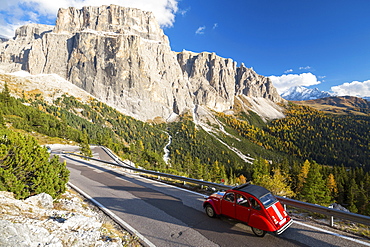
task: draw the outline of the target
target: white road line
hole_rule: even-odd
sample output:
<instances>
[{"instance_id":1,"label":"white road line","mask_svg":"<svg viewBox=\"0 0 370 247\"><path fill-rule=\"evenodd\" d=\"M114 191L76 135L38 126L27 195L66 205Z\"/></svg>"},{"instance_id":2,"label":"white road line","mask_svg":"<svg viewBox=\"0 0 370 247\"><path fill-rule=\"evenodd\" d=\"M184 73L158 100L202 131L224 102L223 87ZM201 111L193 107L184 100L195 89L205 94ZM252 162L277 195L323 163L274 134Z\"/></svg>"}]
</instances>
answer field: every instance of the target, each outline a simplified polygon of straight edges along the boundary
<instances>
[{"instance_id":1,"label":"white road line","mask_svg":"<svg viewBox=\"0 0 370 247\"><path fill-rule=\"evenodd\" d=\"M138 238L140 238L142 242L143 242L150 247L157 247L135 229L116 215L111 211L103 205L101 204L86 193L76 186L69 182L68 183L69 187L70 186L79 193L90 200L102 210L106 213L118 223L122 225L124 228L128 229L131 233L135 234Z\"/></svg>"},{"instance_id":2,"label":"white road line","mask_svg":"<svg viewBox=\"0 0 370 247\"><path fill-rule=\"evenodd\" d=\"M294 224L296 224L304 226L312 229L326 233L332 235L342 238L358 243L368 246L370 246L370 243L355 239L349 237L336 233L326 230L320 228L305 224L300 222L294 221L293 225Z\"/></svg>"}]
</instances>

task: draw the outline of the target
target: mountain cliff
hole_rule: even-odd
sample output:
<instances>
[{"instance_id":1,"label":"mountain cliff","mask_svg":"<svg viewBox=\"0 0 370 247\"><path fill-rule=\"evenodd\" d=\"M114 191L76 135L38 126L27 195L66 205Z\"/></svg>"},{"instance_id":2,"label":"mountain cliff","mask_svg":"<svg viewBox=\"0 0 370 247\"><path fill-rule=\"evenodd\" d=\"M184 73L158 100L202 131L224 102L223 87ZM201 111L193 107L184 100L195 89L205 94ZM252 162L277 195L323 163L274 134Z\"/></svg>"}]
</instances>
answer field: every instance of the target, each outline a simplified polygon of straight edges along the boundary
<instances>
[{"instance_id":1,"label":"mountain cliff","mask_svg":"<svg viewBox=\"0 0 370 247\"><path fill-rule=\"evenodd\" d=\"M59 9L56 26L32 24L21 27L17 30L14 39L0 43L0 56L1 68L7 72L25 70L32 74L56 74L78 86L102 101L122 112L141 120L160 118L166 120L171 116L190 111L195 113L196 106L203 106L208 109L221 112L233 110L236 98L244 110L253 110L268 119L281 117L282 108L276 104L284 102L268 78L261 76L243 65L237 67L237 62L220 57L213 53L194 53L185 51L178 53L171 50L168 38L159 26L152 13L110 4L109 6ZM268 114L257 105L266 105L275 114Z\"/></svg>"}]
</instances>

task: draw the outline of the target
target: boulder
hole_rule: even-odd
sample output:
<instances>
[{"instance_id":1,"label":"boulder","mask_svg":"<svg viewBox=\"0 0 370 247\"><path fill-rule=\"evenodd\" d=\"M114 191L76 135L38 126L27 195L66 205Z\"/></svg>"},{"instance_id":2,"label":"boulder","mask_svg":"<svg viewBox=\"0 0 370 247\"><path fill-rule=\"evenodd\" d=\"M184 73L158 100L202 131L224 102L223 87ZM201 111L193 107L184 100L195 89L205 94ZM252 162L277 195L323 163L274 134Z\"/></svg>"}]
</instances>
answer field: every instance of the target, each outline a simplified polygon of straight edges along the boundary
<instances>
[{"instance_id":1,"label":"boulder","mask_svg":"<svg viewBox=\"0 0 370 247\"><path fill-rule=\"evenodd\" d=\"M52 209L53 207L53 199L50 195L45 193L42 193L37 195L29 197L30 198L25 199L25 202L32 205L43 208L48 209Z\"/></svg>"}]
</instances>

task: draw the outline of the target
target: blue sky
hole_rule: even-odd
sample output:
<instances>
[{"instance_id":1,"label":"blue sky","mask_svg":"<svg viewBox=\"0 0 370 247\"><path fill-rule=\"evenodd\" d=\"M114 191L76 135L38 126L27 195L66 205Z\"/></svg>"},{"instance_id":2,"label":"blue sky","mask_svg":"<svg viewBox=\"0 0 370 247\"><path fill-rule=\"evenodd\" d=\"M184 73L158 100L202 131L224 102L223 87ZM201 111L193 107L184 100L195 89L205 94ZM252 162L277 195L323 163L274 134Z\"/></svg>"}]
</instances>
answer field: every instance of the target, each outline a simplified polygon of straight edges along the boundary
<instances>
[{"instance_id":1,"label":"blue sky","mask_svg":"<svg viewBox=\"0 0 370 247\"><path fill-rule=\"evenodd\" d=\"M155 0L114 0L110 1L90 0L59 0L56 4L48 0L15 0L11 2L0 0L0 34L9 36L13 28L25 22L32 22L52 24L55 22L56 12L59 7L110 4L135 7L153 11L170 40L171 46L174 51L190 50L196 52L208 51L251 67L259 74L270 77L280 93L292 86L300 85L312 88L317 87L322 90L335 92L340 95L370 96L370 14L370 0L364 0L279 0L264 0L260 1L250 0Z\"/></svg>"}]
</instances>

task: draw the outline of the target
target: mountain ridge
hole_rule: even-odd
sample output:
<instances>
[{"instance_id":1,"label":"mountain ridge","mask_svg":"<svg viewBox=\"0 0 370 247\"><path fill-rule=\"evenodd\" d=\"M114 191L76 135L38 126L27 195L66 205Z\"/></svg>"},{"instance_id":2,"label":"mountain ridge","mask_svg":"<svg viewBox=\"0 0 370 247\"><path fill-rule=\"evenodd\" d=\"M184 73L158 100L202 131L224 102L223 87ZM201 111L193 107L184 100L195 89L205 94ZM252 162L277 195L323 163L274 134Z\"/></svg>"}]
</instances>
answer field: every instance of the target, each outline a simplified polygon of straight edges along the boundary
<instances>
[{"instance_id":1,"label":"mountain ridge","mask_svg":"<svg viewBox=\"0 0 370 247\"><path fill-rule=\"evenodd\" d=\"M283 116L283 108L277 104L286 102L278 93L268 78L258 75L251 69L241 66L236 68L236 62L218 56L214 53L201 53L173 52L169 45L169 41L150 12L113 5L99 7L69 8L59 10L55 27L35 24L21 27L17 30L15 39L0 43L0 61L4 72L13 72L21 69L34 74L56 74L83 89L105 103L128 115L143 121L156 118L167 119L171 116L193 111L197 105L220 112L233 110L235 98L245 96L257 102L269 101L274 109L281 114L270 115L264 114L265 119L272 119ZM247 104L242 108L249 109Z\"/></svg>"},{"instance_id":2,"label":"mountain ridge","mask_svg":"<svg viewBox=\"0 0 370 247\"><path fill-rule=\"evenodd\" d=\"M321 98L312 100L300 101L293 101L294 103L302 105L306 105L316 109L322 111L333 114L339 114L370 115L370 102L365 99L353 96L330 96L332 97Z\"/></svg>"},{"instance_id":3,"label":"mountain ridge","mask_svg":"<svg viewBox=\"0 0 370 247\"><path fill-rule=\"evenodd\" d=\"M281 98L282 97L287 100L294 101L300 101L311 100L328 97L333 96L330 92L321 91L317 88L311 89L301 86L295 86L290 88L281 94Z\"/></svg>"}]
</instances>

